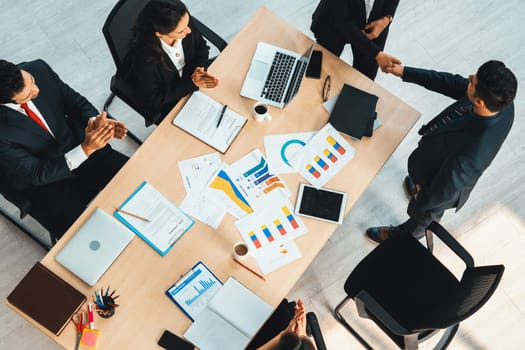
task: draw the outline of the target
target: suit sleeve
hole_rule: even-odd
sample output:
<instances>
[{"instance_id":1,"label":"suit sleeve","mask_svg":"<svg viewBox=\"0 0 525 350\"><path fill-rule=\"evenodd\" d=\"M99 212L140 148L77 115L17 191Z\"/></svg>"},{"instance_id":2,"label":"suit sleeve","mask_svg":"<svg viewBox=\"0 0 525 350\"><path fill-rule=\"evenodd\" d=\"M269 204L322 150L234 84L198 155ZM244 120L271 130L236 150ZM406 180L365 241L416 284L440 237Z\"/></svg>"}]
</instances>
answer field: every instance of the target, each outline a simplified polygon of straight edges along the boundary
<instances>
[{"instance_id":1,"label":"suit sleeve","mask_svg":"<svg viewBox=\"0 0 525 350\"><path fill-rule=\"evenodd\" d=\"M201 34L194 25L190 25L192 30L191 37L194 50L194 56L190 60L187 67L185 67L185 72L191 76L196 67L202 67L207 68L209 63L209 48L205 40Z\"/></svg>"},{"instance_id":2,"label":"suit sleeve","mask_svg":"<svg viewBox=\"0 0 525 350\"><path fill-rule=\"evenodd\" d=\"M22 147L11 143L2 141L0 144L0 156L1 162L5 167L6 179L11 179L11 184L16 190L21 190L36 186L41 186L65 179L71 176L71 172L63 155L61 154L49 159L42 160L27 151Z\"/></svg>"},{"instance_id":3,"label":"suit sleeve","mask_svg":"<svg viewBox=\"0 0 525 350\"><path fill-rule=\"evenodd\" d=\"M135 59L133 71L130 73L136 93L146 106L152 110L156 110L165 105L177 101L192 91L197 90L191 79L189 75L184 74L182 78L167 85L162 76L162 70L158 66L162 64L151 56L138 54Z\"/></svg>"},{"instance_id":4,"label":"suit sleeve","mask_svg":"<svg viewBox=\"0 0 525 350\"><path fill-rule=\"evenodd\" d=\"M394 17L397 7L399 3L399 0L386 0L384 4L382 16L389 16Z\"/></svg>"},{"instance_id":5,"label":"suit sleeve","mask_svg":"<svg viewBox=\"0 0 525 350\"><path fill-rule=\"evenodd\" d=\"M456 75L449 73L410 67L404 67L404 71L402 77L403 81L417 84L430 90L447 96L457 100L463 98L466 94L468 83L468 79L456 74Z\"/></svg>"}]
</instances>

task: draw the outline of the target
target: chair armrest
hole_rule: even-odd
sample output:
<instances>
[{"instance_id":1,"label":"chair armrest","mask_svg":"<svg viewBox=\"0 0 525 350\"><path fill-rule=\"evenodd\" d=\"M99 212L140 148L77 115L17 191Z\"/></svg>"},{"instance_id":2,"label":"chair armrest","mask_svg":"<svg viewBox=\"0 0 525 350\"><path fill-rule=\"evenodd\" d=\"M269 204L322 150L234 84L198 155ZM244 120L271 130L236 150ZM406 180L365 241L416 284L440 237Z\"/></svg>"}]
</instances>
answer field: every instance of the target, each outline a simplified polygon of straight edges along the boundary
<instances>
[{"instance_id":1,"label":"chair armrest","mask_svg":"<svg viewBox=\"0 0 525 350\"><path fill-rule=\"evenodd\" d=\"M447 231L437 222L433 221L426 229L426 233L427 245L428 249L432 252L433 248L433 242L432 233L438 236L442 242L446 244L456 255L462 259L468 268L474 268L474 262L473 258L463 246Z\"/></svg>"},{"instance_id":2,"label":"chair armrest","mask_svg":"<svg viewBox=\"0 0 525 350\"><path fill-rule=\"evenodd\" d=\"M306 314L307 326L307 334L313 336L314 340L316 344L316 349L319 350L326 350L327 348L322 335L318 320L314 312L309 312Z\"/></svg>"},{"instance_id":3,"label":"chair armrest","mask_svg":"<svg viewBox=\"0 0 525 350\"><path fill-rule=\"evenodd\" d=\"M375 318L379 320L389 329L396 334L403 336L412 333L400 324L366 291L362 290L353 298L357 302L358 300L364 304L369 314L373 314Z\"/></svg>"},{"instance_id":4,"label":"chair armrest","mask_svg":"<svg viewBox=\"0 0 525 350\"><path fill-rule=\"evenodd\" d=\"M219 51L223 51L226 46L227 46L227 42L223 39L217 34L204 24L196 18L192 16L192 19L193 23L201 34L210 42L215 46L216 46Z\"/></svg>"}]
</instances>

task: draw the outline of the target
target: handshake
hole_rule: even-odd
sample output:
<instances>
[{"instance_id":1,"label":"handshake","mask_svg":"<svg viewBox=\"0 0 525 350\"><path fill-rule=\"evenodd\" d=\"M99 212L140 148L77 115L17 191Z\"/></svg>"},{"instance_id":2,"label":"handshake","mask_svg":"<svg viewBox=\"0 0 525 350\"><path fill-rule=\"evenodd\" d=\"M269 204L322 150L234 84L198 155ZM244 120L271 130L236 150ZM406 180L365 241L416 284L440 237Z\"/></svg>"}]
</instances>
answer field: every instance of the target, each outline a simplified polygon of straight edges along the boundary
<instances>
[{"instance_id":1,"label":"handshake","mask_svg":"<svg viewBox=\"0 0 525 350\"><path fill-rule=\"evenodd\" d=\"M376 59L377 63L383 73L390 73L400 77L403 75L403 67L401 61L395 57L381 51L377 54Z\"/></svg>"}]
</instances>

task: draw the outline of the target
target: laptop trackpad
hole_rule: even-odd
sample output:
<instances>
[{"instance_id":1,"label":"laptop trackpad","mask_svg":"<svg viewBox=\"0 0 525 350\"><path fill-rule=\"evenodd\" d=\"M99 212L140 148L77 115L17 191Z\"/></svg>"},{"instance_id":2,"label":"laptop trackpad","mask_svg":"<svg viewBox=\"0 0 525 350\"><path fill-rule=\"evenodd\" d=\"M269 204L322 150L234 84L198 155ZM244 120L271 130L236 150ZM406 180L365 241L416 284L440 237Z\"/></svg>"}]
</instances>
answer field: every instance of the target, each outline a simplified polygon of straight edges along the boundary
<instances>
[{"instance_id":1,"label":"laptop trackpad","mask_svg":"<svg viewBox=\"0 0 525 350\"><path fill-rule=\"evenodd\" d=\"M254 60L251 67L248 77L251 79L254 79L260 81L264 81L269 68L269 64L259 61Z\"/></svg>"}]
</instances>

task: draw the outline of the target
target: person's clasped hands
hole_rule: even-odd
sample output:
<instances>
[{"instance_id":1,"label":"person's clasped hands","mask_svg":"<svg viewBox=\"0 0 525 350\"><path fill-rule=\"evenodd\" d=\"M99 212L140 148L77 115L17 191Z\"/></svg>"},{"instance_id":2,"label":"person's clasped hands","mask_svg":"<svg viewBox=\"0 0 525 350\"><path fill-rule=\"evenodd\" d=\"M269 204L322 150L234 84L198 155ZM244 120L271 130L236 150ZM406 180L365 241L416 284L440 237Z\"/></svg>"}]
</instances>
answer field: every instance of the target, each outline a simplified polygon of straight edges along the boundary
<instances>
[{"instance_id":1,"label":"person's clasped hands","mask_svg":"<svg viewBox=\"0 0 525 350\"><path fill-rule=\"evenodd\" d=\"M192 81L197 87L202 88L213 88L217 86L219 82L219 80L215 77L211 75L202 67L197 67L194 72L191 76Z\"/></svg>"},{"instance_id":2,"label":"person's clasped hands","mask_svg":"<svg viewBox=\"0 0 525 350\"><path fill-rule=\"evenodd\" d=\"M305 310L303 302L299 299L295 307L295 311L294 318L290 322L286 330L288 332L296 334L298 336L307 336L306 329L306 323Z\"/></svg>"},{"instance_id":3,"label":"person's clasped hands","mask_svg":"<svg viewBox=\"0 0 525 350\"><path fill-rule=\"evenodd\" d=\"M379 36L388 25L389 25L390 21L389 17L383 17L368 23L365 25L364 29L362 31L368 38L369 40L373 40L379 37Z\"/></svg>"},{"instance_id":4,"label":"person's clasped hands","mask_svg":"<svg viewBox=\"0 0 525 350\"><path fill-rule=\"evenodd\" d=\"M121 140L125 138L127 134L127 130L125 124L122 122L110 119L107 118L107 112L103 112L94 118L90 118L85 129L85 138L81 145L86 155L89 156L94 152L106 146L113 137Z\"/></svg>"}]
</instances>

